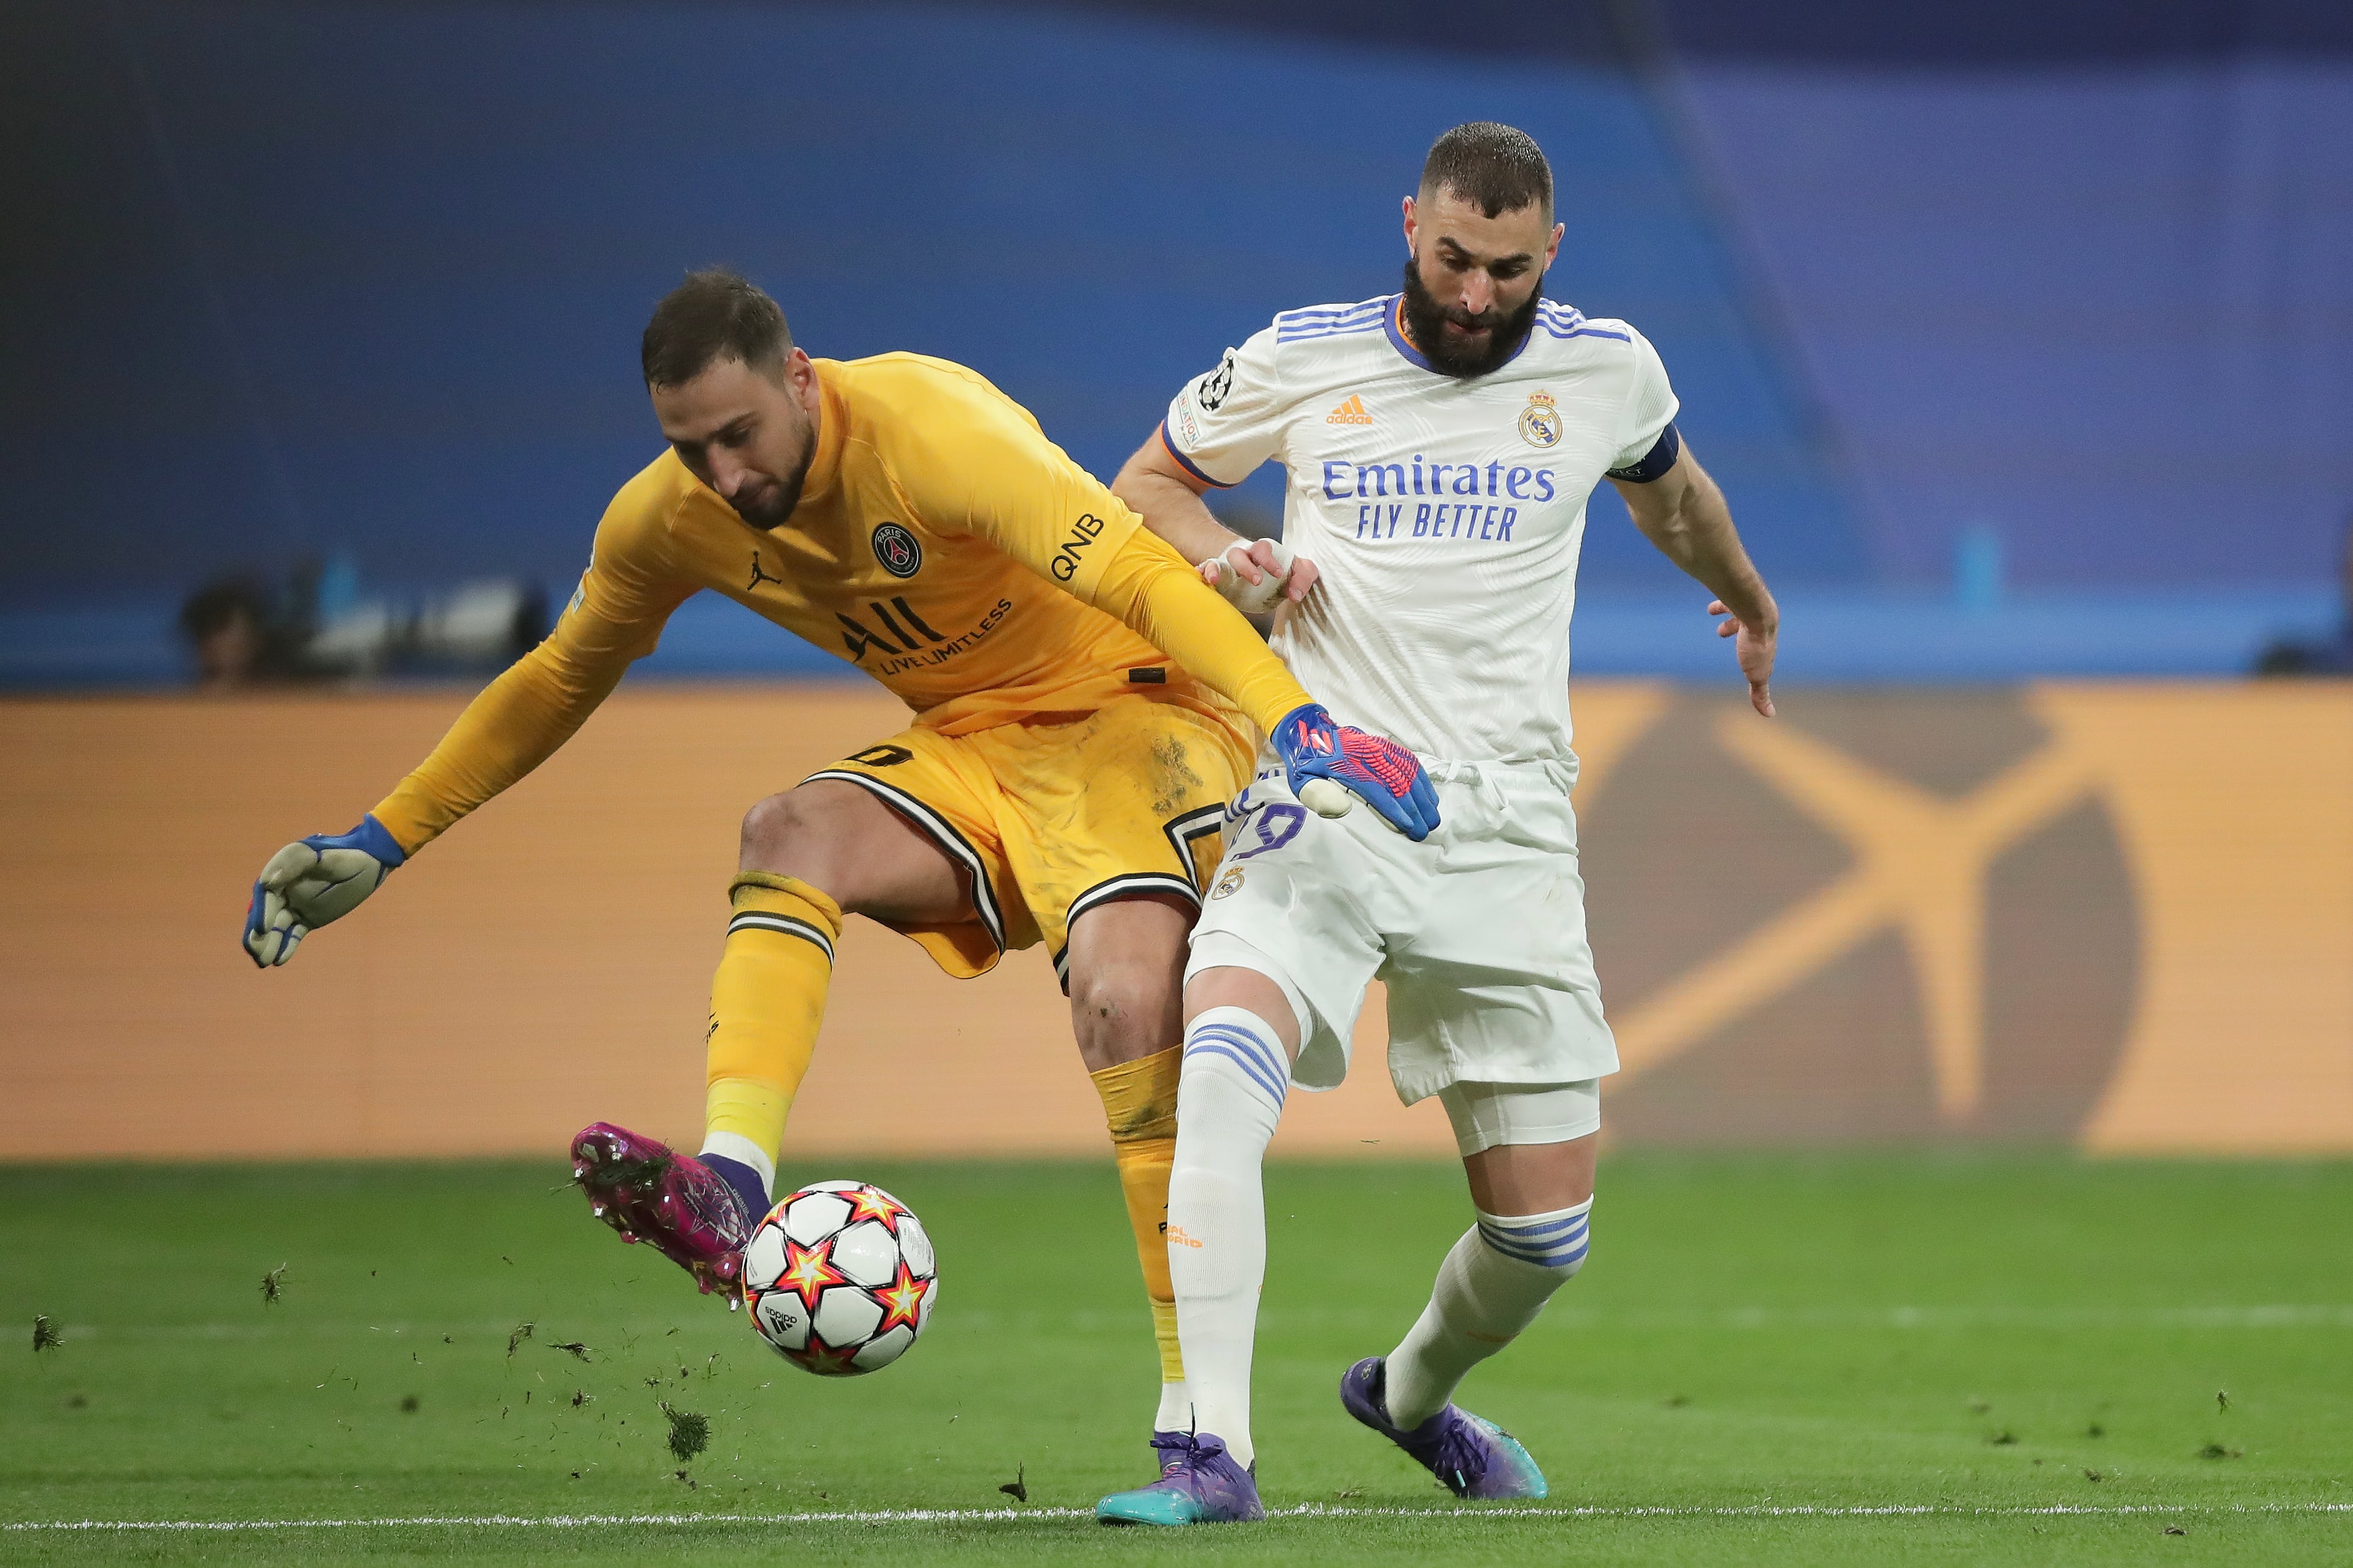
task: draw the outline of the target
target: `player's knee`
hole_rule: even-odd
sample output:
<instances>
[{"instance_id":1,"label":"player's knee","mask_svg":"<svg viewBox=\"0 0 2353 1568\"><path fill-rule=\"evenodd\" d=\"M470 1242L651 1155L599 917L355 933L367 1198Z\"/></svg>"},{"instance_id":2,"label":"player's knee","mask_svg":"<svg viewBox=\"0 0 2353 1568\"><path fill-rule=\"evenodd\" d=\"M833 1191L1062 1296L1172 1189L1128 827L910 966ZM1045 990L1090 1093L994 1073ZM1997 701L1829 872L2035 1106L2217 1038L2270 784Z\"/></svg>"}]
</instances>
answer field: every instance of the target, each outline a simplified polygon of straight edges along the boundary
<instances>
[{"instance_id":1,"label":"player's knee","mask_svg":"<svg viewBox=\"0 0 2353 1568\"><path fill-rule=\"evenodd\" d=\"M1179 1042L1177 980L1142 963L1097 965L1071 976L1071 1001L1080 1044L1092 1067L1129 1060L1166 1049Z\"/></svg>"},{"instance_id":2,"label":"player's knee","mask_svg":"<svg viewBox=\"0 0 2353 1568\"><path fill-rule=\"evenodd\" d=\"M739 861L741 868L797 877L829 891L830 858L839 837L828 832L824 807L797 790L769 796L756 803L746 814L742 824Z\"/></svg>"},{"instance_id":3,"label":"player's knee","mask_svg":"<svg viewBox=\"0 0 2353 1568\"><path fill-rule=\"evenodd\" d=\"M781 871L780 860L796 837L805 830L802 814L789 794L779 794L764 798L750 808L743 819L740 842L741 861L745 869Z\"/></svg>"},{"instance_id":4,"label":"player's knee","mask_svg":"<svg viewBox=\"0 0 2353 1568\"><path fill-rule=\"evenodd\" d=\"M1122 965L1098 969L1071 977L1071 999L1074 1011L1082 1021L1096 1028L1116 1034L1145 1033L1164 1046L1176 1043L1171 1026L1176 1016L1176 987L1168 977L1148 973L1139 965Z\"/></svg>"}]
</instances>

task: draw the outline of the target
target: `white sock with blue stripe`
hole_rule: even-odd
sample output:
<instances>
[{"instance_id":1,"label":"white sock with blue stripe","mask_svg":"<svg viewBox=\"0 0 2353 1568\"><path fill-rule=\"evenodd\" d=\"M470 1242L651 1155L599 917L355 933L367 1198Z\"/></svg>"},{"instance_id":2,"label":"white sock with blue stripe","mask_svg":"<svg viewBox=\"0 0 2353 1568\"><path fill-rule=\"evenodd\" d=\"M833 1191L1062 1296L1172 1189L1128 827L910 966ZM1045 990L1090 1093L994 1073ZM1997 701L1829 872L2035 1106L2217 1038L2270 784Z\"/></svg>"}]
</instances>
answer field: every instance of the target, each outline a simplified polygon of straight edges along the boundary
<instances>
[{"instance_id":1,"label":"white sock with blue stripe","mask_svg":"<svg viewBox=\"0 0 2353 1568\"><path fill-rule=\"evenodd\" d=\"M1410 1430L1441 1411L1468 1371L1505 1346L1533 1322L1548 1299L1581 1268L1587 1249L1590 1198L1573 1207L1535 1215L1498 1216L1477 1211L1477 1224L1459 1239L1441 1265L1430 1304L1387 1362L1384 1403L1392 1424Z\"/></svg>"},{"instance_id":2,"label":"white sock with blue stripe","mask_svg":"<svg viewBox=\"0 0 2353 1568\"><path fill-rule=\"evenodd\" d=\"M1177 1106L1178 1130L1167 1201L1170 1268L1195 1430L1220 1436L1236 1462L1247 1468L1254 1454L1250 1430L1250 1389L1255 1322L1267 1257L1261 1165L1290 1084L1289 1060L1274 1029L1258 1016L1242 1008L1220 1007L1204 1012L1187 1027Z\"/></svg>"}]
</instances>

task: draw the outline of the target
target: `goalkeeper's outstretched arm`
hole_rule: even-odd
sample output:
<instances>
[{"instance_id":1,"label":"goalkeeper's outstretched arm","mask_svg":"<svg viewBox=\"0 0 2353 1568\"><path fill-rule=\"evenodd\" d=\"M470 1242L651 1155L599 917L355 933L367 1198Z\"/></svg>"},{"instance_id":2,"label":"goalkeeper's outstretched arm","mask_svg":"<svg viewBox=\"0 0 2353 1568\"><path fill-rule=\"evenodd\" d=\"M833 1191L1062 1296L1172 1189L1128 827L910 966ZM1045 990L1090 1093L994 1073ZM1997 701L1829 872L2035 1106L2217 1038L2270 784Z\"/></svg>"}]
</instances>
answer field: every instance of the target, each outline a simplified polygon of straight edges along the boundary
<instances>
[{"instance_id":1,"label":"goalkeeper's outstretched arm","mask_svg":"<svg viewBox=\"0 0 2353 1568\"><path fill-rule=\"evenodd\" d=\"M470 703L430 755L347 834L311 836L285 846L267 862L254 886L242 942L256 964L265 968L287 963L309 931L346 915L378 887L387 874L458 819L522 778L565 743L617 683L627 661L608 668L576 661L552 637L503 673Z\"/></svg>"},{"instance_id":2,"label":"goalkeeper's outstretched arm","mask_svg":"<svg viewBox=\"0 0 2353 1568\"><path fill-rule=\"evenodd\" d=\"M370 811L406 857L417 852L463 816L517 783L567 742L619 682L628 667L628 659L590 659L553 636L503 673L470 703L431 753Z\"/></svg>"},{"instance_id":3,"label":"goalkeeper's outstretched arm","mask_svg":"<svg viewBox=\"0 0 2353 1568\"><path fill-rule=\"evenodd\" d=\"M661 518L633 503L634 482L616 500L600 527L593 563L554 633L474 698L430 754L348 833L300 838L271 856L254 885L241 942L258 967L287 963L309 931L348 913L379 887L386 875L461 817L522 778L563 745L617 686L631 661L652 650L667 616L691 590L666 568Z\"/></svg>"}]
</instances>

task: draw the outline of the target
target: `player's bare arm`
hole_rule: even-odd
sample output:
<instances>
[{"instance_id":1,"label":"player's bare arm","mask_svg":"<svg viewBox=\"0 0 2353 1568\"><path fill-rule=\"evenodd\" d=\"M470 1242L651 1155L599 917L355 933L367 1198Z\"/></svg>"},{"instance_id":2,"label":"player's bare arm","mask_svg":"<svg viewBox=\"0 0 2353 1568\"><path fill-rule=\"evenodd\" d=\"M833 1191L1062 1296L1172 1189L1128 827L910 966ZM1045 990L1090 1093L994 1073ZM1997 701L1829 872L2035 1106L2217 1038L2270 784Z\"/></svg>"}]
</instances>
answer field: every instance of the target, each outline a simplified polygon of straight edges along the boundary
<instances>
[{"instance_id":1,"label":"player's bare arm","mask_svg":"<svg viewBox=\"0 0 2353 1568\"><path fill-rule=\"evenodd\" d=\"M1718 624L1718 636L1735 637L1736 657L1757 713L1769 718L1776 713L1769 689L1778 637L1778 610L1769 590L1745 551L1721 491L1685 444L1672 466L1660 478L1648 481L1611 479L1639 529L1670 561L1715 594L1708 613L1726 617Z\"/></svg>"},{"instance_id":2,"label":"player's bare arm","mask_svg":"<svg viewBox=\"0 0 2353 1568\"><path fill-rule=\"evenodd\" d=\"M1192 562L1198 563L1205 582L1224 591L1234 581L1254 589L1271 581L1280 584L1281 596L1295 603L1303 599L1318 577L1313 562L1280 549L1271 540L1247 541L1224 527L1201 500L1209 484L1187 472L1156 432L1129 458L1113 483L1113 492L1142 517L1148 528ZM1254 600L1243 607L1259 608Z\"/></svg>"}]
</instances>

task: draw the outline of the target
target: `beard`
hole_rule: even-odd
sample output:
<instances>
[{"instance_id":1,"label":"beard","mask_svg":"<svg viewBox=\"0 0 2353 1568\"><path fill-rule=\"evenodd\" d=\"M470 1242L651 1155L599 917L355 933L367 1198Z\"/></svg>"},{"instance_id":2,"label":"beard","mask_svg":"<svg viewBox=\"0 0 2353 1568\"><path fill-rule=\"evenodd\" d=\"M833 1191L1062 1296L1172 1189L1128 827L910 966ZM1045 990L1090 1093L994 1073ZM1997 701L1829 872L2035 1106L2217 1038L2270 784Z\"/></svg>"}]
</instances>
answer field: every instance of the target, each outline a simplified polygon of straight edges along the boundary
<instances>
[{"instance_id":1,"label":"beard","mask_svg":"<svg viewBox=\"0 0 2353 1568\"><path fill-rule=\"evenodd\" d=\"M801 498L814 457L816 443L812 438L791 471L765 490L757 503L728 503L747 524L765 531L773 530L788 521Z\"/></svg>"},{"instance_id":2,"label":"beard","mask_svg":"<svg viewBox=\"0 0 2353 1568\"><path fill-rule=\"evenodd\" d=\"M1493 372L1509 361L1525 342L1542 300L1541 279L1525 301L1509 312L1494 310L1476 314L1440 304L1423 284L1415 259L1409 257L1404 270L1403 305L1408 333L1412 342L1433 369L1452 378L1472 379ZM1484 344L1450 345L1443 325L1450 321L1460 327L1489 331Z\"/></svg>"}]
</instances>

